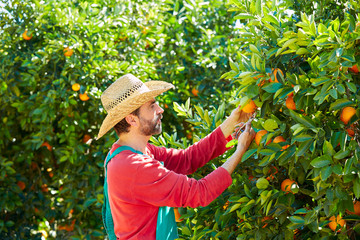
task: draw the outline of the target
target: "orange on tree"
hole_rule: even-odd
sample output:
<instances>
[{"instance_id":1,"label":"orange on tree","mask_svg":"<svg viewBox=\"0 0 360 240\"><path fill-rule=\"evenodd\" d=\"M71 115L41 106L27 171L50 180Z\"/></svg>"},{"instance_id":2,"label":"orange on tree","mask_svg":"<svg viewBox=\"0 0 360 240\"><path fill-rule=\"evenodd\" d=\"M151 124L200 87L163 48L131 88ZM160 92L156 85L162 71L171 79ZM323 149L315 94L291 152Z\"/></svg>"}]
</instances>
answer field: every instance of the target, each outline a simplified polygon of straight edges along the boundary
<instances>
[{"instance_id":1,"label":"orange on tree","mask_svg":"<svg viewBox=\"0 0 360 240\"><path fill-rule=\"evenodd\" d=\"M355 134L354 127L349 127L351 128L347 128L346 130L348 134L350 137L354 137ZM353 124L350 126L355 126Z\"/></svg>"},{"instance_id":2,"label":"orange on tree","mask_svg":"<svg viewBox=\"0 0 360 240\"><path fill-rule=\"evenodd\" d=\"M269 181L274 179L276 174L278 173L278 171L277 167L273 166L271 167L273 168L269 169L268 173L271 173L270 176L269 175L266 179Z\"/></svg>"},{"instance_id":3,"label":"orange on tree","mask_svg":"<svg viewBox=\"0 0 360 240\"><path fill-rule=\"evenodd\" d=\"M358 67L356 64L354 65L350 68L349 69L350 71L354 73L358 73L359 71Z\"/></svg>"},{"instance_id":4,"label":"orange on tree","mask_svg":"<svg viewBox=\"0 0 360 240\"><path fill-rule=\"evenodd\" d=\"M83 101L88 101L90 99L86 92L83 94L80 93L79 96L80 100Z\"/></svg>"},{"instance_id":5,"label":"orange on tree","mask_svg":"<svg viewBox=\"0 0 360 240\"><path fill-rule=\"evenodd\" d=\"M26 186L26 184L22 181L18 181L17 184L20 188L22 190L24 190Z\"/></svg>"},{"instance_id":6,"label":"orange on tree","mask_svg":"<svg viewBox=\"0 0 360 240\"><path fill-rule=\"evenodd\" d=\"M293 99L293 96L291 95L289 95L286 100L286 106L287 108L292 110L296 110L296 105Z\"/></svg>"},{"instance_id":7,"label":"orange on tree","mask_svg":"<svg viewBox=\"0 0 360 240\"><path fill-rule=\"evenodd\" d=\"M223 208L225 211L227 209L230 203L228 200L224 205Z\"/></svg>"},{"instance_id":8,"label":"orange on tree","mask_svg":"<svg viewBox=\"0 0 360 240\"><path fill-rule=\"evenodd\" d=\"M281 69L277 68L273 69L275 68L271 69L273 70L272 74L274 75L274 82L279 82L278 77L277 79L277 75L278 73L282 75L283 77L284 75ZM270 77L269 82L273 82L271 78Z\"/></svg>"},{"instance_id":9,"label":"orange on tree","mask_svg":"<svg viewBox=\"0 0 360 240\"><path fill-rule=\"evenodd\" d=\"M62 51L64 52L64 56L69 57L73 55L73 49L72 49L68 47L67 47Z\"/></svg>"},{"instance_id":10,"label":"orange on tree","mask_svg":"<svg viewBox=\"0 0 360 240\"><path fill-rule=\"evenodd\" d=\"M25 30L22 35L23 39L28 41L29 40L33 39L32 38L32 33L29 37L29 35L27 35L28 30Z\"/></svg>"},{"instance_id":11,"label":"orange on tree","mask_svg":"<svg viewBox=\"0 0 360 240\"><path fill-rule=\"evenodd\" d=\"M44 184L41 186L42 192L46 192L45 193L49 191L48 186L47 184Z\"/></svg>"},{"instance_id":12,"label":"orange on tree","mask_svg":"<svg viewBox=\"0 0 360 240\"><path fill-rule=\"evenodd\" d=\"M79 83L76 83L72 85L72 90L75 91L79 91L81 86L80 85Z\"/></svg>"},{"instance_id":13,"label":"orange on tree","mask_svg":"<svg viewBox=\"0 0 360 240\"><path fill-rule=\"evenodd\" d=\"M184 220L179 218L181 218L181 216L179 212L178 208L174 208L175 220L176 222L180 222Z\"/></svg>"},{"instance_id":14,"label":"orange on tree","mask_svg":"<svg viewBox=\"0 0 360 240\"><path fill-rule=\"evenodd\" d=\"M257 107L254 101L253 100L249 100L251 101L243 107L242 110L243 112L248 113L254 113L257 108Z\"/></svg>"},{"instance_id":15,"label":"orange on tree","mask_svg":"<svg viewBox=\"0 0 360 240\"><path fill-rule=\"evenodd\" d=\"M82 141L83 143L87 143L91 138L92 137L88 134L85 134L83 137Z\"/></svg>"},{"instance_id":16,"label":"orange on tree","mask_svg":"<svg viewBox=\"0 0 360 240\"><path fill-rule=\"evenodd\" d=\"M269 216L264 216L266 217L262 218L261 222L266 222L264 221L270 220L273 218ZM268 224L269 223L265 223L262 227L263 228L265 228Z\"/></svg>"},{"instance_id":17,"label":"orange on tree","mask_svg":"<svg viewBox=\"0 0 360 240\"><path fill-rule=\"evenodd\" d=\"M257 145L261 145L260 144L262 137L268 133L266 130L261 130L257 132L255 136L255 141ZM272 141L270 140L265 144L267 145Z\"/></svg>"},{"instance_id":18,"label":"orange on tree","mask_svg":"<svg viewBox=\"0 0 360 240\"><path fill-rule=\"evenodd\" d=\"M336 232L340 232L342 227L345 225L346 221L343 219L338 215L337 217L333 216L328 220L332 221L328 224L330 229L334 231L335 231L339 223L340 226L340 229Z\"/></svg>"},{"instance_id":19,"label":"orange on tree","mask_svg":"<svg viewBox=\"0 0 360 240\"><path fill-rule=\"evenodd\" d=\"M285 142L286 141L282 136L278 136L276 137L275 137L273 141L274 143ZM289 146L290 145L286 145L281 148L286 149L289 147Z\"/></svg>"},{"instance_id":20,"label":"orange on tree","mask_svg":"<svg viewBox=\"0 0 360 240\"><path fill-rule=\"evenodd\" d=\"M52 146L46 141L40 146L43 147L48 147L46 148L50 151L52 151Z\"/></svg>"},{"instance_id":21,"label":"orange on tree","mask_svg":"<svg viewBox=\"0 0 360 240\"><path fill-rule=\"evenodd\" d=\"M349 214L353 214L360 215L360 201L354 201L353 205L354 207L354 212L348 211Z\"/></svg>"},{"instance_id":22,"label":"orange on tree","mask_svg":"<svg viewBox=\"0 0 360 240\"><path fill-rule=\"evenodd\" d=\"M356 109L352 107L346 107L342 109L340 116L340 120L345 124L347 124L350 120L356 113Z\"/></svg>"},{"instance_id":23,"label":"orange on tree","mask_svg":"<svg viewBox=\"0 0 360 240\"><path fill-rule=\"evenodd\" d=\"M296 185L298 184L294 181L289 179L285 179L281 184L281 190L285 192L286 193L294 193L291 190L292 187L295 183Z\"/></svg>"},{"instance_id":24,"label":"orange on tree","mask_svg":"<svg viewBox=\"0 0 360 240\"><path fill-rule=\"evenodd\" d=\"M195 88L193 88L192 91L191 91L193 95L197 97L198 96L199 90L198 90Z\"/></svg>"}]
</instances>

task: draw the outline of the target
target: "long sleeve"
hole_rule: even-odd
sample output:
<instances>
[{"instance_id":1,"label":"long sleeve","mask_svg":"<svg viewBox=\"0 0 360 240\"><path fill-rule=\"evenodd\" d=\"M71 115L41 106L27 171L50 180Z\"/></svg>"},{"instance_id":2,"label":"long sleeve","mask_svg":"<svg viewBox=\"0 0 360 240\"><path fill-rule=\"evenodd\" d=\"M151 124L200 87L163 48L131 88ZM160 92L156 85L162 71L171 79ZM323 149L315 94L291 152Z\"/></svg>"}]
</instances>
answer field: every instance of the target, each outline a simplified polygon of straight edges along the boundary
<instances>
[{"instance_id":1,"label":"long sleeve","mask_svg":"<svg viewBox=\"0 0 360 240\"><path fill-rule=\"evenodd\" d=\"M193 173L199 168L206 164L210 160L215 158L222 154L227 150L226 146L227 142L232 139L225 139L225 138L219 126L210 134L196 143L186 149L170 149L163 147L157 147L151 144L148 144L147 147L155 159L164 162L164 166L168 169L173 171L177 173L188 175Z\"/></svg>"}]
</instances>

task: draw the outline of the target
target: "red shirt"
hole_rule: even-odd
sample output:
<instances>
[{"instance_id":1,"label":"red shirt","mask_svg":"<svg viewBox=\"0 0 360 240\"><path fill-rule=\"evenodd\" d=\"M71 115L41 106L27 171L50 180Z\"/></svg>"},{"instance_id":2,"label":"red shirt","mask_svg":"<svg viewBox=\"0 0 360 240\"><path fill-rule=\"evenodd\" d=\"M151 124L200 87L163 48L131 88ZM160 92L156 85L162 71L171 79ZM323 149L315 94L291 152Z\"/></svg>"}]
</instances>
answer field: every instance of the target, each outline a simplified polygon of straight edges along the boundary
<instances>
[{"instance_id":1,"label":"red shirt","mask_svg":"<svg viewBox=\"0 0 360 240\"><path fill-rule=\"evenodd\" d=\"M179 207L191 207L206 206L221 194L225 189L231 185L232 181L230 174L224 168L220 167L205 177L199 180L187 177L186 174L190 174L210 160L222 154L227 150L225 146L227 142L220 128L217 128L214 132L193 145L184 150L169 149L148 144L145 155L137 154L127 150L121 152L117 155L108 163L107 171L109 201L114 223L114 232L119 239L155 239L158 210L160 206ZM110 152L112 153L119 145L114 144ZM159 162L162 161L164 165Z\"/></svg>"}]
</instances>

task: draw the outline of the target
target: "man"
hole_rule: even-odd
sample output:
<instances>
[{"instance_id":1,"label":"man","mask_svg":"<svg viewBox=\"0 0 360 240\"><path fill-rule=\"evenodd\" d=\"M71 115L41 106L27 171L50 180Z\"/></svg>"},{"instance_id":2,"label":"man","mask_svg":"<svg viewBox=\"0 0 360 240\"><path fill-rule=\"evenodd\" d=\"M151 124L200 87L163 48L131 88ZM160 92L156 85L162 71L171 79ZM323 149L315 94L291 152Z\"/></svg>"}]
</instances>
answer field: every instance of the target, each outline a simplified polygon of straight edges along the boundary
<instances>
[{"instance_id":1,"label":"man","mask_svg":"<svg viewBox=\"0 0 360 240\"><path fill-rule=\"evenodd\" d=\"M101 97L102 103L108 114L105 119L100 129L98 139L113 127L117 133L119 138L113 145L105 162L104 207L104 221L105 227L111 239L173 239L177 238L176 226L173 211L168 207L191 207L206 206L222 193L232 183L231 174L241 159L255 135L248 122L245 130L239 137L236 151L224 164L202 179L197 180L186 177L212 159L222 154L226 151L227 138L232 134L236 125L249 119L251 114L245 114L237 108L231 114L219 127L206 137L185 150L167 149L163 147L157 147L148 143L150 137L162 131L161 122L163 110L156 101L155 97L173 87L173 85L162 81L149 81L144 83L133 75L127 74L117 80L105 90Z\"/></svg>"}]
</instances>

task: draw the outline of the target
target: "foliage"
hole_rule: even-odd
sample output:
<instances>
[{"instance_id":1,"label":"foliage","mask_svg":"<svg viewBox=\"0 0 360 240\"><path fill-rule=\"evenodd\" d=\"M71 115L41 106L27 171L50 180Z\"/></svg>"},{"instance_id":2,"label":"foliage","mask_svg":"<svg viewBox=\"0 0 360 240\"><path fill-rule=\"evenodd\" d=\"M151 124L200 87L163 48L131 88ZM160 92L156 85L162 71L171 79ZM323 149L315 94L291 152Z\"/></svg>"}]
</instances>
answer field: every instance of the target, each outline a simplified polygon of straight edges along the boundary
<instances>
[{"instance_id":1,"label":"foliage","mask_svg":"<svg viewBox=\"0 0 360 240\"><path fill-rule=\"evenodd\" d=\"M151 140L156 144L169 147L183 148L205 136L218 126L234 107L253 99L260 108L252 127L257 131L264 129L268 131L259 146L253 143L245 154L238 170L234 173L232 186L207 207L180 209L184 220L178 226L182 239L293 239L309 239L356 238L359 231L359 217L348 213L353 210L353 200L360 198L359 159L359 99L360 77L352 67L360 64L359 47L360 32L358 4L352 1L307 1L231 0L227 6L220 0L203 1L199 0L134 1L96 0L30 1L13 0L3 1L4 9L1 13L1 41L0 110L3 123L0 127L0 196L0 239L55 239L104 239L101 217L103 170L103 159L116 137L114 133L108 134L98 141L94 140L104 116L100 101L101 92L120 75L130 72L142 79L159 79L171 82L178 88L157 98L165 110L164 117L166 121L163 134ZM195 173L192 177L201 178L223 163L234 150L230 150ZM326 226L330 217L339 214L346 220L346 227L335 233ZM340 119L341 110L347 106L355 107L356 113L346 125ZM284 179L296 180L297 185L287 194L280 189ZM287 110L286 99L291 93L297 110ZM281 134L287 142L263 144ZM90 99L84 101L79 96L86 93ZM29 39L23 39L23 33L27 28ZM80 85L79 92L71 87L76 83ZM67 50L67 46L74 51L71 55Z\"/></svg>"},{"instance_id":2,"label":"foliage","mask_svg":"<svg viewBox=\"0 0 360 240\"><path fill-rule=\"evenodd\" d=\"M203 106L215 105L220 99L220 87L225 86L228 80L220 80L221 73L228 70L229 52L227 48L232 27L228 22L230 15L221 1L132 1L98 0L30 1L13 0L2 1L0 58L1 62L0 97L2 122L0 129L1 164L0 177L0 187L0 239L34 239L42 237L65 239L103 239L104 235L101 219L101 207L103 199L103 161L108 150L115 140L115 133L109 134L98 141L94 140L105 114L101 108L100 96L103 90L118 77L129 71L141 79L159 79L172 82L178 89L158 98L162 106L169 108L166 112L167 123L164 127L165 132L176 132L187 144L190 140L184 137L192 131L188 123L174 115L172 102L184 103L190 96L203 103L210 94L214 96ZM193 88L199 91L197 98L191 92Z\"/></svg>"},{"instance_id":3,"label":"foliage","mask_svg":"<svg viewBox=\"0 0 360 240\"><path fill-rule=\"evenodd\" d=\"M354 211L353 201L360 198L360 180L359 176L360 144L358 121L360 117L360 77L354 67L360 65L359 51L360 47L359 7L354 1L339 1L336 8L327 7L335 3L331 1L293 3L285 1L277 5L275 1L251 1L231 0L228 11L236 12L234 19L237 23L235 39L237 56L230 63L231 71L223 74L223 78L231 80L235 95L225 93L223 98L243 106L251 99L260 107L256 120L251 123L256 132L264 129L269 132L263 138L260 145L253 143L242 159L242 163L232 185L225 193L209 206L199 211L188 209L187 213L190 218L182 228L183 238L242 239L329 239L335 237L342 239L357 239L359 232L359 217L350 213ZM202 109L198 104L195 115L187 114L182 110L178 112L203 131L205 122L215 123L214 114L207 121ZM327 225L331 216L341 215L346 221L346 226L338 232L331 231ZM342 109L348 106L355 108L356 113L347 124L340 120ZM281 190L281 184L286 178L297 181L292 188L293 193L287 193ZM284 136L285 142L264 144L277 136ZM291 111L287 98L293 98L296 109ZM219 166L224 161L220 159L215 165Z\"/></svg>"}]
</instances>

